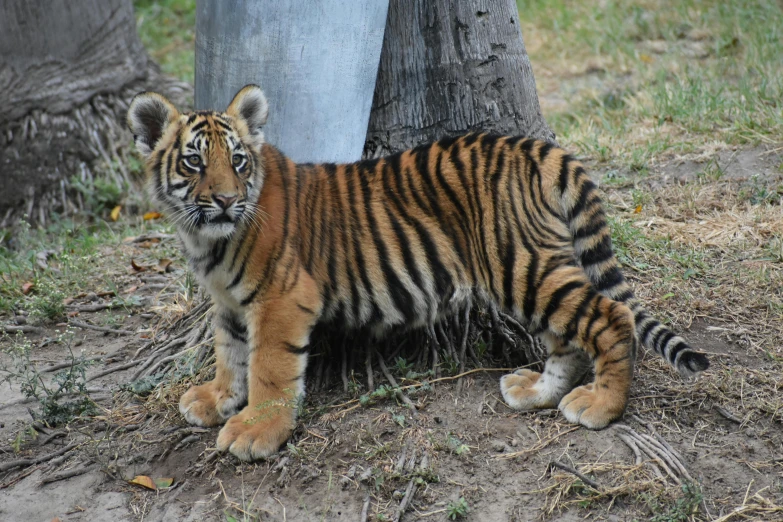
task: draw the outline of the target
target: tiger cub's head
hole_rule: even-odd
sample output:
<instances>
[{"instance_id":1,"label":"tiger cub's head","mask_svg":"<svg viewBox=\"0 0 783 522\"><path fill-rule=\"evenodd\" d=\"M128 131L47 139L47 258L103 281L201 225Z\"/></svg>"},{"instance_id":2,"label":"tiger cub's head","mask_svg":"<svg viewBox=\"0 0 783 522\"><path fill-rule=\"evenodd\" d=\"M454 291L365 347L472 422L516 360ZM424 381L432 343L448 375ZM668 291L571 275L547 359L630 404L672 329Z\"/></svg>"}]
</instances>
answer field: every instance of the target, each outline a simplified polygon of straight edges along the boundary
<instances>
[{"instance_id":1,"label":"tiger cub's head","mask_svg":"<svg viewBox=\"0 0 783 522\"><path fill-rule=\"evenodd\" d=\"M127 122L133 134L137 148L146 159L149 186L154 199L161 205L181 231L207 239L218 239L230 236L243 221L252 220L264 178L261 162L261 148L265 140L261 129L267 118L268 104L260 88L254 85L247 85L238 92L224 113L205 111L181 114L164 96L149 91L134 96L128 111Z\"/></svg>"}]
</instances>

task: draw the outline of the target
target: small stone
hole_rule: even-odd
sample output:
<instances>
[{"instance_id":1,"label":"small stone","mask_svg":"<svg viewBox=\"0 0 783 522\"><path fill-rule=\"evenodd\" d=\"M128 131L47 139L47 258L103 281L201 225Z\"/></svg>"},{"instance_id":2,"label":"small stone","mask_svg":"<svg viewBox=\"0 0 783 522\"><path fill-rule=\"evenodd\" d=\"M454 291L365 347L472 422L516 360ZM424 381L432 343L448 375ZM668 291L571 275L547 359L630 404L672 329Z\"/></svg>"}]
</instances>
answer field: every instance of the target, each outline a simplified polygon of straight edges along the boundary
<instances>
[{"instance_id":1,"label":"small stone","mask_svg":"<svg viewBox=\"0 0 783 522\"><path fill-rule=\"evenodd\" d=\"M491 442L492 449L496 452L501 453L505 450L506 444L502 441L499 440L495 440Z\"/></svg>"},{"instance_id":2,"label":"small stone","mask_svg":"<svg viewBox=\"0 0 783 522\"><path fill-rule=\"evenodd\" d=\"M372 475L372 467L367 467L361 474L359 478L360 483L361 482L368 482L370 479Z\"/></svg>"},{"instance_id":3,"label":"small stone","mask_svg":"<svg viewBox=\"0 0 783 522\"><path fill-rule=\"evenodd\" d=\"M512 438L510 442L510 445L513 447L517 447L519 443L519 440L516 438Z\"/></svg>"},{"instance_id":4,"label":"small stone","mask_svg":"<svg viewBox=\"0 0 783 522\"><path fill-rule=\"evenodd\" d=\"M392 495L393 499L397 500L401 500L403 498L404 494L404 492L400 490L395 490Z\"/></svg>"}]
</instances>

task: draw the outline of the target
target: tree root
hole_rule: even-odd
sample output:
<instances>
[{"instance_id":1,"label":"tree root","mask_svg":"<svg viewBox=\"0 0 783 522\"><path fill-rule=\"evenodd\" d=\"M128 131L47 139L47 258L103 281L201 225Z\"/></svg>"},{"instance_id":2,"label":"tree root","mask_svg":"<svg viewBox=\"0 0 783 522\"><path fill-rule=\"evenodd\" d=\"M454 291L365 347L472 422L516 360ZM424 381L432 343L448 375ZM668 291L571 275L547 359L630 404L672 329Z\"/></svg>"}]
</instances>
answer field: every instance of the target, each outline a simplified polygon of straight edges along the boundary
<instances>
[{"instance_id":1,"label":"tree root","mask_svg":"<svg viewBox=\"0 0 783 522\"><path fill-rule=\"evenodd\" d=\"M78 447L81 443L74 442L52 453L39 457L28 459L21 459L0 463L0 472L4 472L19 467L25 467L38 464L49 461L70 451Z\"/></svg>"},{"instance_id":2,"label":"tree root","mask_svg":"<svg viewBox=\"0 0 783 522\"><path fill-rule=\"evenodd\" d=\"M39 486L71 478L77 476L79 476L92 471L98 468L97 464L92 464L75 468L50 475L44 478L40 481Z\"/></svg>"},{"instance_id":3,"label":"tree root","mask_svg":"<svg viewBox=\"0 0 783 522\"><path fill-rule=\"evenodd\" d=\"M390 384L397 398L415 413L416 407L390 368L400 363L404 379L409 371L429 373L432 378L416 378L421 381L434 382L453 379L450 375L468 375L467 367L495 367L500 359L508 368L541 364L545 351L516 319L495 307L485 308L469 304L440 322L418 330L394 332L381 341L367 331L346 332L337 325L319 325L311 336L311 362L308 368L308 388L313 391L327 389L333 385L340 385L345 393L350 391L352 372L363 373L368 394L375 391L378 381L374 372L379 372ZM174 376L180 378L205 366L212 358L212 330L209 315L211 307L209 300L202 300L165 330L165 334L140 346L129 366L138 365L130 381L153 376ZM182 361L188 361L184 375ZM458 379L458 391L465 381Z\"/></svg>"},{"instance_id":4,"label":"tree root","mask_svg":"<svg viewBox=\"0 0 783 522\"><path fill-rule=\"evenodd\" d=\"M68 323L71 326L79 328L92 330L105 333L109 333L121 335L131 335L135 332L128 330L116 329L105 327L103 327L77 321L70 320Z\"/></svg>"},{"instance_id":5,"label":"tree root","mask_svg":"<svg viewBox=\"0 0 783 522\"><path fill-rule=\"evenodd\" d=\"M619 438L633 451L636 458L636 464L643 463L643 456L649 457L647 463L659 478L663 478L661 471L665 472L675 484L681 485L683 480L695 484L696 482L687 470L678 453L661 437L657 433L651 425L647 424L648 429L653 433L653 437L645 434L641 434L624 424L619 423L614 426L623 433L618 433ZM636 417L637 421L642 422Z\"/></svg>"},{"instance_id":6,"label":"tree root","mask_svg":"<svg viewBox=\"0 0 783 522\"><path fill-rule=\"evenodd\" d=\"M399 522L412 502L418 488L416 477L412 477L407 486L403 497L395 514L394 521ZM426 473L429 467L429 457L425 452L419 461L418 468L416 466L416 456L414 447L413 454L408 461L404 471L411 473L417 469L422 473ZM405 449L401 460L405 460Z\"/></svg>"}]
</instances>

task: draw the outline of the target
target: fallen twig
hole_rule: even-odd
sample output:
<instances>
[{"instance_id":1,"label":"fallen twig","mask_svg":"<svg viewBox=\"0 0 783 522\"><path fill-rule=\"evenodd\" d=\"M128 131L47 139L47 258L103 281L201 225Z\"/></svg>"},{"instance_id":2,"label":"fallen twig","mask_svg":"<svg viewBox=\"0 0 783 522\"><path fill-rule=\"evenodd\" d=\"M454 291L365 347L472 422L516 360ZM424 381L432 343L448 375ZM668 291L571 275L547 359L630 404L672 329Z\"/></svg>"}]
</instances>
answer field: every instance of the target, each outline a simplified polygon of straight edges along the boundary
<instances>
[{"instance_id":1,"label":"fallen twig","mask_svg":"<svg viewBox=\"0 0 783 522\"><path fill-rule=\"evenodd\" d=\"M714 409L723 417L730 421L738 424L742 424L743 420L730 412L726 409L718 405L713 405Z\"/></svg>"},{"instance_id":2,"label":"fallen twig","mask_svg":"<svg viewBox=\"0 0 783 522\"><path fill-rule=\"evenodd\" d=\"M0 330L1 330L7 333L13 333L17 332L26 333L43 333L45 330L39 327L28 325L0 325Z\"/></svg>"},{"instance_id":3,"label":"fallen twig","mask_svg":"<svg viewBox=\"0 0 783 522\"><path fill-rule=\"evenodd\" d=\"M574 475L578 478L585 484L589 486L600 493L602 489L598 483L588 478L583 474L575 469L557 460L554 460L549 463L549 469L555 467Z\"/></svg>"}]
</instances>

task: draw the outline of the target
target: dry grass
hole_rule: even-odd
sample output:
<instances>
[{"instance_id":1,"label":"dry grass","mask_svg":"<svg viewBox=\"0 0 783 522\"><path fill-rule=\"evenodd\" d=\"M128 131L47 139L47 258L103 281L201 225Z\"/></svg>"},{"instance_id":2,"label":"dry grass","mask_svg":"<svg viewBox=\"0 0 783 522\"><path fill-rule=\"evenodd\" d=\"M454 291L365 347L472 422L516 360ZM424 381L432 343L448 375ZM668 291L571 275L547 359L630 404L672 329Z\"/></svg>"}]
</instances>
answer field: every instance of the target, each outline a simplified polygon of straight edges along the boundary
<instances>
[{"instance_id":1,"label":"dry grass","mask_svg":"<svg viewBox=\"0 0 783 522\"><path fill-rule=\"evenodd\" d=\"M752 191L776 194L783 185L782 176L762 181L729 179L710 181L697 180L683 185L669 183L654 189L650 178L633 190L605 188L608 203L613 207L614 237L617 250L638 293L655 310L681 328L687 328L698 320L710 322L724 334L739 338L751 348L773 359L783 357L783 258L783 206L780 200L753 202L747 195ZM640 207L633 207L634 200L638 200Z\"/></svg>"}]
</instances>

